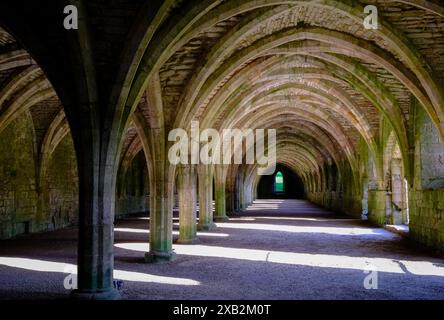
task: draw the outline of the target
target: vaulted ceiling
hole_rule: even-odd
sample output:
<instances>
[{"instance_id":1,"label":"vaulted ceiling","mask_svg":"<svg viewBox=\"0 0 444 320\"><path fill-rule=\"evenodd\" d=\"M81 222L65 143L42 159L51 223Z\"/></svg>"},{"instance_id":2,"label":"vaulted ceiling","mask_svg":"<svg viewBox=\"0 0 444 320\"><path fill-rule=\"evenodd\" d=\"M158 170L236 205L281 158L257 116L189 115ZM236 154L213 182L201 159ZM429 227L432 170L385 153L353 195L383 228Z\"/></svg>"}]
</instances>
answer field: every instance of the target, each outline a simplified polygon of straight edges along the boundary
<instances>
[{"instance_id":1,"label":"vaulted ceiling","mask_svg":"<svg viewBox=\"0 0 444 320\"><path fill-rule=\"evenodd\" d=\"M406 155L409 148L409 121L412 99L419 101L444 136L444 7L436 1L411 0L309 1L256 0L242 1L175 1L155 2L150 6L140 1L113 1L105 7L101 1L89 1L85 4L90 22L90 36L93 40L95 62L102 76L98 81L100 89L106 91L111 84L106 78L116 75L127 52L138 52L139 58L131 70L132 81L126 105L134 105L139 118L128 121L122 149L122 160L128 154L134 156L142 147L136 128L141 123L151 127L157 114L151 110L152 99L160 99L166 128L189 127L191 120L199 120L202 128L276 128L278 133L278 161L289 166L302 175L324 164L348 160L352 169L356 164L360 140L364 140L372 153L378 154L382 121L389 123L394 131L402 154ZM0 132L18 115L28 113L33 119L37 145L41 146L49 134L56 139L55 128L66 134L67 124L63 117L63 107L45 73L20 43L4 29L0 29ZM379 14L379 29L364 29L364 5L375 4ZM139 28L146 28L144 42L134 43L130 33Z\"/></svg>"}]
</instances>

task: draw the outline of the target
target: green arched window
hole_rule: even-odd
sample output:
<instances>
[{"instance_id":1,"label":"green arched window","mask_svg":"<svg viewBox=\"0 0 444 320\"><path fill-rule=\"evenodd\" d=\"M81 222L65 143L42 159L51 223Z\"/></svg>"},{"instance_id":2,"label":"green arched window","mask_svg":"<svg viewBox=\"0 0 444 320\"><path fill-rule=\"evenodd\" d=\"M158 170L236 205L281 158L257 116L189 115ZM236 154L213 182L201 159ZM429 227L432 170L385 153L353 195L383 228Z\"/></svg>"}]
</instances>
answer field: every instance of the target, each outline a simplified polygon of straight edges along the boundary
<instances>
[{"instance_id":1,"label":"green arched window","mask_svg":"<svg viewBox=\"0 0 444 320\"><path fill-rule=\"evenodd\" d=\"M275 176L275 192L284 192L284 183L283 174L279 171L278 171Z\"/></svg>"}]
</instances>

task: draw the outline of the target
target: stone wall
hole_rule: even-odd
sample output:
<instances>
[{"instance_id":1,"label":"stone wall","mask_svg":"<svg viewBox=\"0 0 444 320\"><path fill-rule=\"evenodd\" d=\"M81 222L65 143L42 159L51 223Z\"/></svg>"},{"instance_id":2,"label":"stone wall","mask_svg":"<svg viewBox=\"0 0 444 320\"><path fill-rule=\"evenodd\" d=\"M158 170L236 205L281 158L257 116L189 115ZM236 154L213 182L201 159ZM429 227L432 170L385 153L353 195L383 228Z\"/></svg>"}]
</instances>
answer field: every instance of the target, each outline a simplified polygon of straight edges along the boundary
<instances>
[{"instance_id":1,"label":"stone wall","mask_svg":"<svg viewBox=\"0 0 444 320\"><path fill-rule=\"evenodd\" d=\"M413 113L411 121L415 122L411 127L414 144L414 155L411 159L413 168L413 176L409 177L408 204L410 238L427 246L439 249L444 249L444 152L437 129L421 106L412 102ZM347 170L342 170L345 174L337 187L337 191L331 191L331 184L323 182L322 188L316 187L317 191L307 190L307 198L311 201L324 207L351 215L358 218L360 211L367 216L370 222L377 225L383 225L394 222L390 216L393 205L393 192L386 191L387 181L377 182L375 175L374 161L368 157L368 151L361 148L358 165L362 168L359 176L362 186L353 186L351 175L347 174ZM391 126L383 137L383 147L387 144L389 140ZM332 174L327 167L323 176ZM400 171L402 178L409 175ZM358 190L366 188L364 193ZM381 152L386 148L381 148Z\"/></svg>"},{"instance_id":2,"label":"stone wall","mask_svg":"<svg viewBox=\"0 0 444 320\"><path fill-rule=\"evenodd\" d=\"M78 224L78 178L76 158L72 139L69 134L59 143L51 155L42 173L41 185L39 185L37 177L38 160L35 159L39 147L34 145L33 123L31 117L25 114L19 117L0 133L0 239L11 238L21 234L54 230ZM116 217L132 214L145 213L149 211L149 183L146 162L142 151L133 160L120 182L120 191L116 198Z\"/></svg>"},{"instance_id":3,"label":"stone wall","mask_svg":"<svg viewBox=\"0 0 444 320\"><path fill-rule=\"evenodd\" d=\"M71 136L67 135L60 143L52 154L45 172L46 173L43 182L41 195L42 201L42 209L39 216L39 230L52 230L76 224L78 220L78 178L76 160L73 143Z\"/></svg>"},{"instance_id":4,"label":"stone wall","mask_svg":"<svg viewBox=\"0 0 444 320\"><path fill-rule=\"evenodd\" d=\"M119 180L117 185L116 206L116 217L121 217L133 214L147 213L149 210L149 183L146 162L143 152L141 150L134 158L131 163L124 172L121 167L119 174Z\"/></svg>"},{"instance_id":5,"label":"stone wall","mask_svg":"<svg viewBox=\"0 0 444 320\"><path fill-rule=\"evenodd\" d=\"M409 203L410 207L410 235L413 239L431 247L437 248L443 250L444 248L444 190L411 190Z\"/></svg>"},{"instance_id":6,"label":"stone wall","mask_svg":"<svg viewBox=\"0 0 444 320\"><path fill-rule=\"evenodd\" d=\"M417 131L415 133L414 177L413 182L413 186L409 192L410 234L413 239L431 247L444 250L444 185L441 183L444 178L444 165L443 161L444 151L436 129L425 112L418 106L415 111L415 119Z\"/></svg>"},{"instance_id":7,"label":"stone wall","mask_svg":"<svg viewBox=\"0 0 444 320\"><path fill-rule=\"evenodd\" d=\"M37 200L33 137L31 120L26 116L20 116L0 133L0 238L4 239L12 237L18 234L26 233L32 231L32 224L35 218L37 210Z\"/></svg>"},{"instance_id":8,"label":"stone wall","mask_svg":"<svg viewBox=\"0 0 444 320\"><path fill-rule=\"evenodd\" d=\"M386 212L387 192L384 190L368 190L368 220L375 224L380 225L384 225L386 221Z\"/></svg>"},{"instance_id":9,"label":"stone wall","mask_svg":"<svg viewBox=\"0 0 444 320\"><path fill-rule=\"evenodd\" d=\"M362 208L361 199L357 196L349 195L345 195L338 192L326 191L320 192L307 192L307 199L312 202L328 209L354 217L359 218L361 214Z\"/></svg>"},{"instance_id":10,"label":"stone wall","mask_svg":"<svg viewBox=\"0 0 444 320\"><path fill-rule=\"evenodd\" d=\"M362 196L360 192L360 188L356 186L353 180L354 179L349 166L345 162L341 164L341 175L339 176L335 167L331 166L327 166L325 170L325 175L331 177L328 179L323 179L324 183L321 188L315 187L316 190L307 190L306 195L308 200L314 203L337 212L349 215L353 217L360 218L362 211ZM315 181L310 185L316 186ZM329 171L333 168L333 172Z\"/></svg>"},{"instance_id":11,"label":"stone wall","mask_svg":"<svg viewBox=\"0 0 444 320\"><path fill-rule=\"evenodd\" d=\"M0 134L0 239L7 239L21 234L52 230L75 224L78 216L78 184L76 160L72 140L69 135L62 140L49 159L40 189L37 182L37 162L35 158L35 152L32 120L26 115L21 115Z\"/></svg>"}]
</instances>

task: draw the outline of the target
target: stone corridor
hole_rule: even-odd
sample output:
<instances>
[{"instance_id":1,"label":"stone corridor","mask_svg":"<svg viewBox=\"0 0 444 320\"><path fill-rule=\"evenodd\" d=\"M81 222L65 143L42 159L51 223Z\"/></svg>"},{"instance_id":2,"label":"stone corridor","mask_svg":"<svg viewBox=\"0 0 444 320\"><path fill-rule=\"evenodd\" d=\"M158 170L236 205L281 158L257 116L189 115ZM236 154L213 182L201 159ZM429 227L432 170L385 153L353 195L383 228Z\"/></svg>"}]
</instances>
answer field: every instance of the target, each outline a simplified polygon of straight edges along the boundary
<instances>
[{"instance_id":1,"label":"stone corridor","mask_svg":"<svg viewBox=\"0 0 444 320\"><path fill-rule=\"evenodd\" d=\"M444 252L444 5L442 0L56 0L50 1L0 0L0 207L1 297L6 298L31 296L81 299L246 298L259 299L374 298L442 298L442 261L431 254ZM380 290L366 290L364 268L378 268ZM74 273L66 290L62 287L65 272ZM386 230L407 230L408 240ZM118 279L125 280L125 291L118 292Z\"/></svg>"},{"instance_id":2,"label":"stone corridor","mask_svg":"<svg viewBox=\"0 0 444 320\"><path fill-rule=\"evenodd\" d=\"M441 299L444 294L444 259L421 250L399 236L380 228L371 227L368 223L338 215L302 200L258 200L243 213L225 222L217 222L218 230L197 232L200 242L194 245L172 245L178 256L175 261L164 264L145 264L141 256L148 250L147 236L149 219L145 217L137 217L120 220L115 226L115 277L123 280L123 299L225 299L234 300L259 299ZM76 229L67 229L8 241L0 250L0 298L68 298L62 283L69 267L62 265L66 262L75 264ZM364 289L367 266L372 266L373 270L378 270L378 289ZM179 233L175 221L175 238Z\"/></svg>"}]
</instances>

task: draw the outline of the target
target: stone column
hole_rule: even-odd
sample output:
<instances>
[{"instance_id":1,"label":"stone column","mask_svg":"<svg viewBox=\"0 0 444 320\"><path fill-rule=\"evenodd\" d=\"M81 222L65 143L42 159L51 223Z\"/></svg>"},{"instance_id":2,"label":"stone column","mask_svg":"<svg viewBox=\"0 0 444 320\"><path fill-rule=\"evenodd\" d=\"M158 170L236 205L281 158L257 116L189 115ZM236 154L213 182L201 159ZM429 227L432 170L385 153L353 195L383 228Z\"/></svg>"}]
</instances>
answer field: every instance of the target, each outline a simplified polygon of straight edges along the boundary
<instances>
[{"instance_id":1,"label":"stone column","mask_svg":"<svg viewBox=\"0 0 444 320\"><path fill-rule=\"evenodd\" d=\"M239 179L239 194L240 200L239 198L240 211L244 210L246 207L245 187L245 182L244 171L242 170L239 175L240 175Z\"/></svg>"},{"instance_id":2,"label":"stone column","mask_svg":"<svg viewBox=\"0 0 444 320\"><path fill-rule=\"evenodd\" d=\"M229 188L226 188L225 193L225 207L226 215L228 216L236 213L235 210L235 195L233 189Z\"/></svg>"},{"instance_id":3,"label":"stone column","mask_svg":"<svg viewBox=\"0 0 444 320\"><path fill-rule=\"evenodd\" d=\"M79 211L78 234L78 270L77 279L78 289L72 292L72 297L79 299L119 299L119 293L113 288L113 275L114 261L113 252L114 240L113 233L115 200L116 158L112 151L106 152L100 150L98 141L92 141L76 131L73 136L77 139L76 147L79 181ZM116 144L116 140L107 144L111 150ZM104 141L103 137L94 137L98 140Z\"/></svg>"},{"instance_id":4,"label":"stone column","mask_svg":"<svg viewBox=\"0 0 444 320\"><path fill-rule=\"evenodd\" d=\"M403 195L404 183L402 177L402 159L396 158L391 160L391 169L392 177L391 175L392 182L391 180L392 193L391 198L392 204L391 202L392 212L392 224L402 224L403 220L402 215L402 211L404 210Z\"/></svg>"},{"instance_id":5,"label":"stone column","mask_svg":"<svg viewBox=\"0 0 444 320\"><path fill-rule=\"evenodd\" d=\"M199 217L198 230L215 230L216 226L213 221L213 205L212 201L213 195L213 168L209 165L199 165L198 169L199 183Z\"/></svg>"},{"instance_id":6,"label":"stone column","mask_svg":"<svg viewBox=\"0 0 444 320\"><path fill-rule=\"evenodd\" d=\"M170 166L166 154L166 147L163 139L164 135L164 128L152 129L149 133L152 148L151 151L153 160L153 176L150 182L150 251L145 254L145 262L164 262L174 260L175 254L172 247L173 211L173 195L174 191L172 182L168 180L168 169Z\"/></svg>"},{"instance_id":7,"label":"stone column","mask_svg":"<svg viewBox=\"0 0 444 320\"><path fill-rule=\"evenodd\" d=\"M155 188L150 195L150 251L145 254L145 262L165 262L174 260L175 254L172 248L172 220L173 202L172 195L170 196L166 195L163 190L158 190L162 188Z\"/></svg>"},{"instance_id":8,"label":"stone column","mask_svg":"<svg viewBox=\"0 0 444 320\"><path fill-rule=\"evenodd\" d=\"M364 220L368 220L368 204L369 188L368 179L366 178L364 178L363 185L363 189L361 206L362 208L361 215L361 219Z\"/></svg>"},{"instance_id":9,"label":"stone column","mask_svg":"<svg viewBox=\"0 0 444 320\"><path fill-rule=\"evenodd\" d=\"M240 186L239 177L237 174L234 180L234 184L233 188L231 192L232 200L231 200L233 205L232 206L232 212L233 214L239 211L240 211L240 205L241 207L240 200ZM230 197L227 197L227 201L228 199ZM230 211L227 212L231 212L231 209Z\"/></svg>"},{"instance_id":10,"label":"stone column","mask_svg":"<svg viewBox=\"0 0 444 320\"><path fill-rule=\"evenodd\" d=\"M184 165L179 167L178 178L178 184L177 188L179 196L179 238L176 243L185 244L191 244L197 242L196 231L196 225L197 221L196 212L196 200L197 196L196 183L196 176L195 167L191 165Z\"/></svg>"},{"instance_id":11,"label":"stone column","mask_svg":"<svg viewBox=\"0 0 444 320\"><path fill-rule=\"evenodd\" d=\"M228 218L226 214L226 197L225 190L226 188L225 181L221 180L222 179L217 179L215 184L216 208L215 212L214 221L224 221L228 220Z\"/></svg>"},{"instance_id":12,"label":"stone column","mask_svg":"<svg viewBox=\"0 0 444 320\"><path fill-rule=\"evenodd\" d=\"M252 193L251 186L252 188L251 183L252 182L248 182L246 186L245 194L246 208L248 208L252 203L253 191Z\"/></svg>"},{"instance_id":13,"label":"stone column","mask_svg":"<svg viewBox=\"0 0 444 320\"><path fill-rule=\"evenodd\" d=\"M386 221L386 208L387 190L369 190L368 199L368 219L372 222L380 225L384 225Z\"/></svg>"},{"instance_id":14,"label":"stone column","mask_svg":"<svg viewBox=\"0 0 444 320\"><path fill-rule=\"evenodd\" d=\"M78 289L72 292L73 298L92 300L99 299L115 299L119 298L119 294L113 287L113 267L114 263L113 254L113 223L111 219L99 213L100 209L96 210L92 209L87 211L81 209L79 216L78 264ZM95 203L98 201L90 200L86 200ZM80 199L80 204L84 201Z\"/></svg>"}]
</instances>

